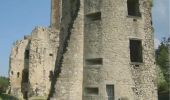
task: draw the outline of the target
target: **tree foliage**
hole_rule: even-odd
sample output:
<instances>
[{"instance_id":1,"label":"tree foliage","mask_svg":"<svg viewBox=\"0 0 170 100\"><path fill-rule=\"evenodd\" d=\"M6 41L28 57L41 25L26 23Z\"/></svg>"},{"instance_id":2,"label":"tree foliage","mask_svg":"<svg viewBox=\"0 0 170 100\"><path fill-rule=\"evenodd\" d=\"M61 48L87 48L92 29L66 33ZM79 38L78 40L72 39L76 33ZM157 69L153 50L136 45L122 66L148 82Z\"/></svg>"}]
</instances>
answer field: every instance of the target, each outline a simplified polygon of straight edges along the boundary
<instances>
[{"instance_id":1,"label":"tree foliage","mask_svg":"<svg viewBox=\"0 0 170 100\"><path fill-rule=\"evenodd\" d=\"M161 79L160 81L159 79L158 86L158 87L160 91L165 91L170 89L168 88L170 83L169 74L170 76L170 60L169 56L170 58L170 52L169 54L170 48L170 37L168 38L163 38L163 41L162 39L161 43L156 51L156 60L157 66L158 64L160 68L163 75Z\"/></svg>"},{"instance_id":2,"label":"tree foliage","mask_svg":"<svg viewBox=\"0 0 170 100\"><path fill-rule=\"evenodd\" d=\"M0 93L4 93L7 89L9 84L9 79L5 77L1 77L0 75Z\"/></svg>"}]
</instances>

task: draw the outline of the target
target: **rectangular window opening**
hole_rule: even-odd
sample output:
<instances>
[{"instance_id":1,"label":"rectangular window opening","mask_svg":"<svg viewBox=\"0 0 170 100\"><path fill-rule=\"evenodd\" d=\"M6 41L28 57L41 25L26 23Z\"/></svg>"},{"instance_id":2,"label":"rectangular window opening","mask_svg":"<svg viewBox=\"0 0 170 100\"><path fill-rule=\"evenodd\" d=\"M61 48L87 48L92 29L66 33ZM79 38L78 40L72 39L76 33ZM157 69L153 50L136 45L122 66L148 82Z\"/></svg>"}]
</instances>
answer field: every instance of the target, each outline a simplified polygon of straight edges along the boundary
<instances>
[{"instance_id":1,"label":"rectangular window opening","mask_svg":"<svg viewBox=\"0 0 170 100\"><path fill-rule=\"evenodd\" d=\"M29 50L25 50L25 59L29 59Z\"/></svg>"},{"instance_id":2,"label":"rectangular window opening","mask_svg":"<svg viewBox=\"0 0 170 100\"><path fill-rule=\"evenodd\" d=\"M136 16L141 17L141 14L139 8L139 0L127 0L128 14L128 15L132 16Z\"/></svg>"},{"instance_id":3,"label":"rectangular window opening","mask_svg":"<svg viewBox=\"0 0 170 100\"><path fill-rule=\"evenodd\" d=\"M142 53L142 41L140 40L130 40L130 58L131 62L143 63L141 62L143 62Z\"/></svg>"},{"instance_id":4,"label":"rectangular window opening","mask_svg":"<svg viewBox=\"0 0 170 100\"><path fill-rule=\"evenodd\" d=\"M101 20L101 12L97 12L95 13L94 13L86 15L88 19L92 20L93 21L97 20Z\"/></svg>"},{"instance_id":5,"label":"rectangular window opening","mask_svg":"<svg viewBox=\"0 0 170 100\"><path fill-rule=\"evenodd\" d=\"M97 58L93 59L87 59L86 62L87 65L102 65L103 63L103 59L101 58Z\"/></svg>"},{"instance_id":6,"label":"rectangular window opening","mask_svg":"<svg viewBox=\"0 0 170 100\"><path fill-rule=\"evenodd\" d=\"M52 52L51 54L50 52L49 56L53 56Z\"/></svg>"},{"instance_id":7,"label":"rectangular window opening","mask_svg":"<svg viewBox=\"0 0 170 100\"><path fill-rule=\"evenodd\" d=\"M99 93L99 91L97 87L89 87L85 88L85 91L87 95L98 95Z\"/></svg>"},{"instance_id":8,"label":"rectangular window opening","mask_svg":"<svg viewBox=\"0 0 170 100\"><path fill-rule=\"evenodd\" d=\"M114 85L106 85L106 89L108 100L114 100Z\"/></svg>"}]
</instances>

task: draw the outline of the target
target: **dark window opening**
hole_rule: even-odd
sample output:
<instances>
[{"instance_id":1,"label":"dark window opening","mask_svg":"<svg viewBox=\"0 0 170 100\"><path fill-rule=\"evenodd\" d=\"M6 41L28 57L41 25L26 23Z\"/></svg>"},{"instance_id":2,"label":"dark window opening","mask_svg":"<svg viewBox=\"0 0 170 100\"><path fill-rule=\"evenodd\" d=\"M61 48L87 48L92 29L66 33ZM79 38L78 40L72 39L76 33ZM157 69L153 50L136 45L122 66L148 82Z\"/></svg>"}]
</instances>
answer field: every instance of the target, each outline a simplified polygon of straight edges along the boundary
<instances>
[{"instance_id":1,"label":"dark window opening","mask_svg":"<svg viewBox=\"0 0 170 100\"><path fill-rule=\"evenodd\" d=\"M49 74L49 78L51 82L53 79L53 71L50 71Z\"/></svg>"},{"instance_id":2,"label":"dark window opening","mask_svg":"<svg viewBox=\"0 0 170 100\"><path fill-rule=\"evenodd\" d=\"M50 53L49 56L53 56L54 55Z\"/></svg>"},{"instance_id":3,"label":"dark window opening","mask_svg":"<svg viewBox=\"0 0 170 100\"><path fill-rule=\"evenodd\" d=\"M130 56L131 62L143 62L142 55L142 44L141 40L130 40Z\"/></svg>"},{"instance_id":4,"label":"dark window opening","mask_svg":"<svg viewBox=\"0 0 170 100\"><path fill-rule=\"evenodd\" d=\"M136 16L140 17L141 16L139 8L139 0L127 0L128 14L128 15L132 16Z\"/></svg>"},{"instance_id":5,"label":"dark window opening","mask_svg":"<svg viewBox=\"0 0 170 100\"><path fill-rule=\"evenodd\" d=\"M28 69L24 69L22 75L22 82L24 83L28 83L29 80L29 76Z\"/></svg>"},{"instance_id":6,"label":"dark window opening","mask_svg":"<svg viewBox=\"0 0 170 100\"><path fill-rule=\"evenodd\" d=\"M86 94L91 95L98 95L99 91L97 87L89 87L85 89L86 93Z\"/></svg>"},{"instance_id":7,"label":"dark window opening","mask_svg":"<svg viewBox=\"0 0 170 100\"><path fill-rule=\"evenodd\" d=\"M29 59L29 50L25 50L25 59Z\"/></svg>"},{"instance_id":8,"label":"dark window opening","mask_svg":"<svg viewBox=\"0 0 170 100\"><path fill-rule=\"evenodd\" d=\"M101 20L101 12L95 12L97 13L88 14L87 17L88 18L93 21L97 20Z\"/></svg>"},{"instance_id":9,"label":"dark window opening","mask_svg":"<svg viewBox=\"0 0 170 100\"><path fill-rule=\"evenodd\" d=\"M11 71L11 75L13 75L13 71Z\"/></svg>"},{"instance_id":10,"label":"dark window opening","mask_svg":"<svg viewBox=\"0 0 170 100\"><path fill-rule=\"evenodd\" d=\"M17 78L19 78L20 74L21 73L17 72Z\"/></svg>"},{"instance_id":11,"label":"dark window opening","mask_svg":"<svg viewBox=\"0 0 170 100\"><path fill-rule=\"evenodd\" d=\"M106 85L106 89L108 100L114 100L114 85Z\"/></svg>"},{"instance_id":12,"label":"dark window opening","mask_svg":"<svg viewBox=\"0 0 170 100\"><path fill-rule=\"evenodd\" d=\"M103 64L103 59L101 58L97 58L93 59L87 59L86 62L87 65L99 65Z\"/></svg>"}]
</instances>

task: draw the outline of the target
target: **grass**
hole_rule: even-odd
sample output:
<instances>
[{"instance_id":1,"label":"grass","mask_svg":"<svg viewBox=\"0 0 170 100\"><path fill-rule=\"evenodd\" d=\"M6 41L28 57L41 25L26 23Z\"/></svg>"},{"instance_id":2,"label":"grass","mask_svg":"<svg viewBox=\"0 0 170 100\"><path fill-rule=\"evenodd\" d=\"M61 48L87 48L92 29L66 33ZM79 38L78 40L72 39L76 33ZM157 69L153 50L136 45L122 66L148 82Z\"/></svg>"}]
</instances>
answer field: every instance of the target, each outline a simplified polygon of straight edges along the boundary
<instances>
[{"instance_id":1,"label":"grass","mask_svg":"<svg viewBox=\"0 0 170 100\"><path fill-rule=\"evenodd\" d=\"M20 100L15 97L11 96L7 94L0 94L0 100Z\"/></svg>"},{"instance_id":2,"label":"grass","mask_svg":"<svg viewBox=\"0 0 170 100\"><path fill-rule=\"evenodd\" d=\"M39 96L35 97L28 98L31 100L47 100L47 97Z\"/></svg>"}]
</instances>

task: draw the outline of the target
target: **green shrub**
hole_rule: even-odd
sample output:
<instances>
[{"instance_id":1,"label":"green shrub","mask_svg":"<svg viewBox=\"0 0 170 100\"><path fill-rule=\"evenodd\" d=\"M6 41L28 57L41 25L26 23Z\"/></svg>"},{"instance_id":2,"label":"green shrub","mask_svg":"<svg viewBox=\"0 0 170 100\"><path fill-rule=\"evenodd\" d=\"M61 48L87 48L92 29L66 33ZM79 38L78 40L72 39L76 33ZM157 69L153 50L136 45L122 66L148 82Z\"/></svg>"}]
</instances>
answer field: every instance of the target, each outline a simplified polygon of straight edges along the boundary
<instances>
[{"instance_id":1,"label":"green shrub","mask_svg":"<svg viewBox=\"0 0 170 100\"><path fill-rule=\"evenodd\" d=\"M166 81L163 81L159 83L158 86L158 90L159 92L168 91L169 85Z\"/></svg>"},{"instance_id":2,"label":"green shrub","mask_svg":"<svg viewBox=\"0 0 170 100\"><path fill-rule=\"evenodd\" d=\"M19 100L19 99L13 96L6 94L0 94L0 100Z\"/></svg>"},{"instance_id":3,"label":"green shrub","mask_svg":"<svg viewBox=\"0 0 170 100\"><path fill-rule=\"evenodd\" d=\"M0 77L0 94L3 93L5 93L9 85L9 79L5 77Z\"/></svg>"}]
</instances>

